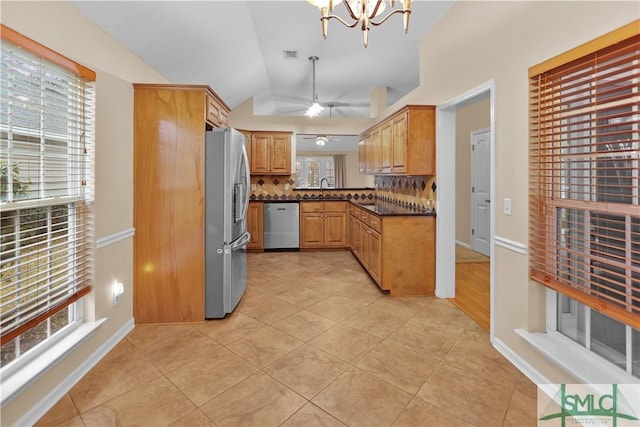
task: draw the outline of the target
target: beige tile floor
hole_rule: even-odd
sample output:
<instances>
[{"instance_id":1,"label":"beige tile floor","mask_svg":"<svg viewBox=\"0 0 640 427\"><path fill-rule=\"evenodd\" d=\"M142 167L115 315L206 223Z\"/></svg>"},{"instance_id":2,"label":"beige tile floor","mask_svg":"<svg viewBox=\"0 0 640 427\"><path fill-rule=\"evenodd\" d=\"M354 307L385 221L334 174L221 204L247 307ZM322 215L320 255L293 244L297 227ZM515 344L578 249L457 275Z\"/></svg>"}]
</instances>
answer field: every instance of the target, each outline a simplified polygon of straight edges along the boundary
<instances>
[{"instance_id":1,"label":"beige tile floor","mask_svg":"<svg viewBox=\"0 0 640 427\"><path fill-rule=\"evenodd\" d=\"M293 252L249 254L248 289L236 311L226 318L201 324L137 326L45 415L36 425L95 426L129 425L218 426L519 426L536 426L536 387L490 345L488 334L446 300L424 297L391 298L381 293L348 251L332 252Z\"/></svg>"}]
</instances>

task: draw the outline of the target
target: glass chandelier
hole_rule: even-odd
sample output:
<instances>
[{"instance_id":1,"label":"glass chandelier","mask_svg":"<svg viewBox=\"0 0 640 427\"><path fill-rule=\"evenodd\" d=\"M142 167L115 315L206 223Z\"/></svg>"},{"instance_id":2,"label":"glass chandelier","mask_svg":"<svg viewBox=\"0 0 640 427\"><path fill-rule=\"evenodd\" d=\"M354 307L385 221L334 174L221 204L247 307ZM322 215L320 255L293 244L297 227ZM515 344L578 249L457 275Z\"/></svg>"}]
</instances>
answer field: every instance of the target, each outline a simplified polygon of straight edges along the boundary
<instances>
[{"instance_id":1,"label":"glass chandelier","mask_svg":"<svg viewBox=\"0 0 640 427\"><path fill-rule=\"evenodd\" d=\"M344 0L344 4L350 16L352 22L350 23L338 16L332 14L335 6L343 2L343 0L308 0L309 3L319 8L321 15L322 33L325 40L328 32L328 20L335 19L351 29L360 24L363 34L364 43L365 49L368 45L368 32L371 25L378 26L385 22L391 16L399 13L403 14L403 22L405 34L408 30L409 18L411 11L411 0L390 0L391 9L395 6L396 1L402 4L402 9L394 9L384 17L381 17L386 8L386 0ZM381 18L377 21L374 18Z\"/></svg>"}]
</instances>

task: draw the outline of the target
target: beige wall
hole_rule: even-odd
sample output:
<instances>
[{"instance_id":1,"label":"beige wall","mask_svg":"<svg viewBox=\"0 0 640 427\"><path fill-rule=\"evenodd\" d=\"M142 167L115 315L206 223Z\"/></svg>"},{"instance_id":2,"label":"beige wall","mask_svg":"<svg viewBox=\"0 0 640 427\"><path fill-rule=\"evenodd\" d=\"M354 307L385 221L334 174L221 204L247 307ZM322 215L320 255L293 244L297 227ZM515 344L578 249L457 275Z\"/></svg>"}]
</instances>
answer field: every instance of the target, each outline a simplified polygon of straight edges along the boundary
<instances>
[{"instance_id":1,"label":"beige wall","mask_svg":"<svg viewBox=\"0 0 640 427\"><path fill-rule=\"evenodd\" d=\"M132 82L166 82L165 78L84 18L68 2L18 2L2 1L2 23L27 36L92 69L97 73L96 86L96 193L95 205L96 239L132 228L133 208L132 191L133 97ZM75 370L132 319L132 238L96 250L96 273L94 290L85 303L85 315L89 320L108 318L91 337L23 392L3 407L0 421L1 425L13 425L61 383L65 382ZM125 283L125 292L118 306L112 307L111 284L116 279Z\"/></svg>"},{"instance_id":2,"label":"beige wall","mask_svg":"<svg viewBox=\"0 0 640 427\"><path fill-rule=\"evenodd\" d=\"M456 2L446 14L421 42L420 73L421 86L387 110L391 111L403 104L443 104L493 79L495 83L496 163L497 193L493 197L496 202L496 235L524 244L528 244L528 84L527 80L528 68L631 22L640 16L637 2L585 1L479 2ZM528 280L528 257L496 245L493 261L495 265L495 338L509 348L516 356L555 383L573 381L565 373L535 351L513 331L517 328L539 330L545 325L544 288ZM502 215L502 199L512 198L512 216Z\"/></svg>"},{"instance_id":3,"label":"beige wall","mask_svg":"<svg viewBox=\"0 0 640 427\"><path fill-rule=\"evenodd\" d=\"M490 101L488 97L456 110L456 162L455 166L456 184L455 189L456 193L455 198L456 207L455 212L455 240L471 246L471 214L470 210L471 202L471 168L470 135L472 131L490 128Z\"/></svg>"}]
</instances>

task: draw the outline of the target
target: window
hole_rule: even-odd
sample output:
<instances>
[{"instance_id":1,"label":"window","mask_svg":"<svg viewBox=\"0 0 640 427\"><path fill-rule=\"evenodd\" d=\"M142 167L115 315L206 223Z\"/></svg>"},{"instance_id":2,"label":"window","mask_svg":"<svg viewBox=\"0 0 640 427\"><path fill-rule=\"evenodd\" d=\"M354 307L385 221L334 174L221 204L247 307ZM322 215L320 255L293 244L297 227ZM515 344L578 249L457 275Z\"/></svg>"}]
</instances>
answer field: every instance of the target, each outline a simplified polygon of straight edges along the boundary
<instances>
[{"instance_id":1,"label":"window","mask_svg":"<svg viewBox=\"0 0 640 427\"><path fill-rule=\"evenodd\" d=\"M335 188L335 177L334 158L331 156L317 156L313 157L296 157L296 171L297 179L296 186L299 188L320 188L320 180L326 177L329 183L322 186L324 188Z\"/></svg>"},{"instance_id":2,"label":"window","mask_svg":"<svg viewBox=\"0 0 640 427\"><path fill-rule=\"evenodd\" d=\"M81 305L76 301L90 292L93 275L93 147L94 73L2 25L1 55L0 152L0 213L1 227L0 260L1 289L0 298L1 365L3 369L32 349L46 346L47 341L81 322Z\"/></svg>"},{"instance_id":3,"label":"window","mask_svg":"<svg viewBox=\"0 0 640 427\"><path fill-rule=\"evenodd\" d=\"M637 21L599 39L530 69L530 278L558 292L554 326L558 331L634 375L640 375L640 248L640 38Z\"/></svg>"}]
</instances>

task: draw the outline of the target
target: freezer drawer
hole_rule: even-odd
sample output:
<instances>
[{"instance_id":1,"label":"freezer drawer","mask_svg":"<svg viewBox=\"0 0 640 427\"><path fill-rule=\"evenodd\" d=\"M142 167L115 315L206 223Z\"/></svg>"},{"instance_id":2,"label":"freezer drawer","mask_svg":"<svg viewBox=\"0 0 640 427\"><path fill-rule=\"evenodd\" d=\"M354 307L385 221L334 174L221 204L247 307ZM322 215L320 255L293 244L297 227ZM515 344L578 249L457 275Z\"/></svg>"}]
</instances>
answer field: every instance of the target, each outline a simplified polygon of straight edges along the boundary
<instances>
[{"instance_id":1,"label":"freezer drawer","mask_svg":"<svg viewBox=\"0 0 640 427\"><path fill-rule=\"evenodd\" d=\"M266 202L264 205L264 249L294 249L299 248L299 203L272 203Z\"/></svg>"}]
</instances>

